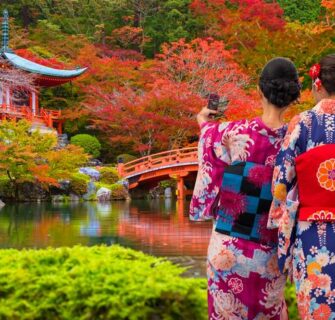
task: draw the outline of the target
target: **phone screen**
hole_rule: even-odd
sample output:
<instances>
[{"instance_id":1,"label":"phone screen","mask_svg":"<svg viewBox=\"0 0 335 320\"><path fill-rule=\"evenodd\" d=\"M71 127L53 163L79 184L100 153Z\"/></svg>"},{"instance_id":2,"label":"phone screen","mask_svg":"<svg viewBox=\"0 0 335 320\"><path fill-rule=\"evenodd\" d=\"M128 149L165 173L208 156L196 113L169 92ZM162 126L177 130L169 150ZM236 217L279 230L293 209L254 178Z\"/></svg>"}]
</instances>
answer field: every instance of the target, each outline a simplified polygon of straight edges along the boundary
<instances>
[{"instance_id":1,"label":"phone screen","mask_svg":"<svg viewBox=\"0 0 335 320\"><path fill-rule=\"evenodd\" d=\"M215 94L211 94L209 95L208 104L208 109L213 110L218 110L219 105L220 103L220 99L219 95Z\"/></svg>"}]
</instances>

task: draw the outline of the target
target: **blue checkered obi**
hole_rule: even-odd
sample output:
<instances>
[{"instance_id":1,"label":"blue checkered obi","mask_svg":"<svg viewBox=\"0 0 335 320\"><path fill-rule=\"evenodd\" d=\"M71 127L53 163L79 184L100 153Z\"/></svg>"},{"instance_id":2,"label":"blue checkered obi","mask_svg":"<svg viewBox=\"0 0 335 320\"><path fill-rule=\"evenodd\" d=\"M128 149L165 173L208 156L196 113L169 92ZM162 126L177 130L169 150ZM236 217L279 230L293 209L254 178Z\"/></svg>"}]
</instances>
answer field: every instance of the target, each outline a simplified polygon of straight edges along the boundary
<instances>
[{"instance_id":1,"label":"blue checkered obi","mask_svg":"<svg viewBox=\"0 0 335 320\"><path fill-rule=\"evenodd\" d=\"M275 244L277 233L278 232L266 229L268 215L272 200L271 184L273 168L271 167L250 162L235 162L225 168L222 184L214 208L216 215L216 219L215 230L220 233L229 235L231 236L269 245Z\"/></svg>"}]
</instances>

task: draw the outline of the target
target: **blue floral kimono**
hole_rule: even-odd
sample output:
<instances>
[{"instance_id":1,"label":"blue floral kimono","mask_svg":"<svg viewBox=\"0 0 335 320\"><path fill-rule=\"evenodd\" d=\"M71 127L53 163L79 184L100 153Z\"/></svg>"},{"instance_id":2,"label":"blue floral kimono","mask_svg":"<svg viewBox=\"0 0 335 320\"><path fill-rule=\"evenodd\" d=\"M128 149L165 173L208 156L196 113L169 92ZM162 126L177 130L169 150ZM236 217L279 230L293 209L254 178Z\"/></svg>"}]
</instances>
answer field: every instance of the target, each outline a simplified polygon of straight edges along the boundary
<instances>
[{"instance_id":1,"label":"blue floral kimono","mask_svg":"<svg viewBox=\"0 0 335 320\"><path fill-rule=\"evenodd\" d=\"M301 319L307 320L330 319L335 319L335 222L331 216L328 220L308 219L302 220L301 215L302 210L301 202L303 195L297 187L300 177L296 172L300 157L315 148L320 147L314 154L318 154L321 149L335 144L335 100L325 99L311 110L303 113L293 119L290 124L274 169L273 188L274 198L270 212L269 221L269 227L279 227L279 243L278 254L280 267L283 272L287 272L293 277L296 287L298 306ZM334 158L324 162L327 167L322 169L322 163L319 168L320 173L309 169L309 163L304 163L306 169L307 181L318 180L321 186L334 193L331 197L331 207L335 207L335 153ZM321 201L315 201L315 207L320 205ZM326 210L315 212L325 214Z\"/></svg>"}]
</instances>

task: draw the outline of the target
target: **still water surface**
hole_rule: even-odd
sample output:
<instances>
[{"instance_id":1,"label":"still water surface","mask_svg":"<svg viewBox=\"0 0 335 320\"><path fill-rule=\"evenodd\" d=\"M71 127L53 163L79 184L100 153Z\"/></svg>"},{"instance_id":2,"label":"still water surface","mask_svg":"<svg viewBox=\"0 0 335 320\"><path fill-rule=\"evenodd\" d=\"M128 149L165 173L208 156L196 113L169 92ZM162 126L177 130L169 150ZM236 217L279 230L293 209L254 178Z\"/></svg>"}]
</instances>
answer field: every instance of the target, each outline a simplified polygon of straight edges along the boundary
<instances>
[{"instance_id":1,"label":"still water surface","mask_svg":"<svg viewBox=\"0 0 335 320\"><path fill-rule=\"evenodd\" d=\"M211 224L207 222L199 223L190 222L188 218L188 202L177 202L171 199L163 200L146 200L126 202L115 202L102 204L90 202L80 203L58 204L45 203L35 204L28 203L12 205L7 205L0 210L0 248L35 248L69 246L80 244L89 246L99 244L118 244L158 256L168 256L174 261L186 265L191 265L193 274L204 274L204 262L211 228Z\"/></svg>"}]
</instances>

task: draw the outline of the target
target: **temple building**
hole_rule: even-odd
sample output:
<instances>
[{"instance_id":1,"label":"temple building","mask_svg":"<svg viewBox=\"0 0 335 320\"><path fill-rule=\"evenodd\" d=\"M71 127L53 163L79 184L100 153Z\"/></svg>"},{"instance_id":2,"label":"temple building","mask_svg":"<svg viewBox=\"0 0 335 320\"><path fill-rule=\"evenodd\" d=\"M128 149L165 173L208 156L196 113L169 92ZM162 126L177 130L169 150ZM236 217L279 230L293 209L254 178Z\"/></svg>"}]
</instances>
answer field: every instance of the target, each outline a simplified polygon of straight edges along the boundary
<instances>
[{"instance_id":1,"label":"temple building","mask_svg":"<svg viewBox=\"0 0 335 320\"><path fill-rule=\"evenodd\" d=\"M22 99L13 99L13 95L20 95L20 88L14 90L7 88L0 82L0 119L20 119L24 118L34 123L51 128L55 128L59 134L62 133L63 118L60 110L48 110L39 105L39 88L46 87L58 86L71 81L84 73L87 68L79 68L72 70L62 70L48 67L23 58L13 52L9 46L9 26L8 11L4 10L2 26L2 46L0 50L0 56L7 61L9 66L30 73L34 75L35 90L27 93L21 89L21 93Z\"/></svg>"}]
</instances>

